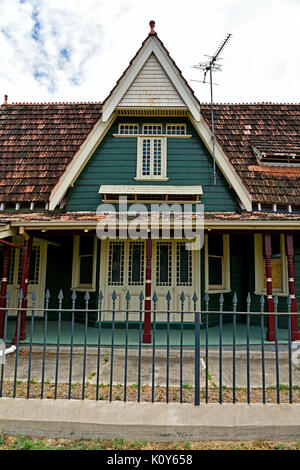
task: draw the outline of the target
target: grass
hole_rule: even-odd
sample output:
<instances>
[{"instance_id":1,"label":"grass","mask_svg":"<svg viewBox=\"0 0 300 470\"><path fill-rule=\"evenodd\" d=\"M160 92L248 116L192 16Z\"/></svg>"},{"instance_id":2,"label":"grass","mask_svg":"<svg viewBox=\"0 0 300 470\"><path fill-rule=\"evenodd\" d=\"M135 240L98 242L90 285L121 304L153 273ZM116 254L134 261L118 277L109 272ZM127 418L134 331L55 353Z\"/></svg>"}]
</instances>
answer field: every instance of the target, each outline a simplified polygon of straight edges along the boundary
<instances>
[{"instance_id":1,"label":"grass","mask_svg":"<svg viewBox=\"0 0 300 470\"><path fill-rule=\"evenodd\" d=\"M68 439L33 438L24 436L18 436L0 435L0 451L5 450L39 450L37 451L46 450L48 451L53 450L201 450L281 450L300 450L300 442L274 442L261 440L257 441L210 441L188 442L170 442L150 443L144 440L138 441L125 441L121 438L112 440L96 439L95 440L81 439L74 440Z\"/></svg>"}]
</instances>

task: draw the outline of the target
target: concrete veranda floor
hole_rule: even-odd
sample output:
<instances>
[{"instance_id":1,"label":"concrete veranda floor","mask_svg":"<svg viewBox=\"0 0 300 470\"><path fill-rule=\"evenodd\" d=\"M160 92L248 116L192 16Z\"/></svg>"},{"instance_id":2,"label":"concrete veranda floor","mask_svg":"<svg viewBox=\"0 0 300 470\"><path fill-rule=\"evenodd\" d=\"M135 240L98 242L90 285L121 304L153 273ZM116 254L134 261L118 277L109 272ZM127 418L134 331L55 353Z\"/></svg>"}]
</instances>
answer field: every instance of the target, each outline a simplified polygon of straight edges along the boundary
<instances>
[{"instance_id":1,"label":"concrete veranda floor","mask_svg":"<svg viewBox=\"0 0 300 470\"><path fill-rule=\"evenodd\" d=\"M39 320L34 321L33 344L44 344L44 322ZM61 325L60 344L68 346L71 342L71 321L63 321ZM57 334L58 326L57 321L49 321L47 325L47 345L53 345L57 344ZM237 323L236 330L236 346L246 346L247 342L247 329L245 324ZM222 334L222 340L223 346L231 346L233 342L233 327L231 323L227 323L223 325ZM84 332L85 328L83 324L75 322L73 344L78 345L84 344ZM261 343L261 328L257 326L250 326L250 344L258 347ZM209 346L219 346L219 326L208 328L208 342ZM183 334L183 345L193 347L195 344L195 334L194 329L184 329ZM119 328L115 327L114 344L121 346L125 345L126 337L125 327ZM97 345L98 339L98 327L88 327L87 332L87 345ZM110 346L112 341L112 329L107 327L101 329L101 345L106 346ZM156 329L156 346L165 346L167 343L167 329ZM137 328L128 330L128 342L129 346L136 346L139 342L139 330ZM180 346L180 329L170 329L170 346ZM9 321L7 329L7 343L10 343L15 333L16 321ZM288 333L287 329L278 329L278 343L283 345L288 343ZM30 321L26 322L26 340L21 344L29 344L30 340ZM200 344L205 346L206 338L206 333L205 329L200 329ZM274 344L265 340L265 345ZM266 328L265 330L264 338L266 338Z\"/></svg>"}]
</instances>

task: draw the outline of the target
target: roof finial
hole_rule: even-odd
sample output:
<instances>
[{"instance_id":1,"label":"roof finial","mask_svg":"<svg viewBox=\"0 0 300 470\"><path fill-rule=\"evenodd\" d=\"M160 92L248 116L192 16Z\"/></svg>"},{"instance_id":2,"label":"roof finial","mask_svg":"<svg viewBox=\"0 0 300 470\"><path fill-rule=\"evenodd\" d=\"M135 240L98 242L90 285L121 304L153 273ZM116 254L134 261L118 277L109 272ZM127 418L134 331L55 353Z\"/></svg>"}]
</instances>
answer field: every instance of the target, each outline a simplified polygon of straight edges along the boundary
<instances>
[{"instance_id":1,"label":"roof finial","mask_svg":"<svg viewBox=\"0 0 300 470\"><path fill-rule=\"evenodd\" d=\"M153 20L151 20L149 24L151 29L150 30L149 36L150 35L155 35L157 34L154 29L155 25L155 21Z\"/></svg>"},{"instance_id":2,"label":"roof finial","mask_svg":"<svg viewBox=\"0 0 300 470\"><path fill-rule=\"evenodd\" d=\"M4 103L2 104L7 105L8 103L8 95L5 94L4 97Z\"/></svg>"}]
</instances>

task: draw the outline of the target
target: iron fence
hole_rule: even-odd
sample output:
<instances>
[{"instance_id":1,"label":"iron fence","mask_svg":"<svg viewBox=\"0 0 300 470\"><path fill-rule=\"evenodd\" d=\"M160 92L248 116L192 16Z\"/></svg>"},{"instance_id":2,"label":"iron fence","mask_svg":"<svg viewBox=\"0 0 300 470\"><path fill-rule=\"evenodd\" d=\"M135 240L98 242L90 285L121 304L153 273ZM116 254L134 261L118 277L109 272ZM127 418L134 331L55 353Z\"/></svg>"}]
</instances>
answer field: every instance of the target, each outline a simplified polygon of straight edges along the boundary
<instances>
[{"instance_id":1,"label":"iron fence","mask_svg":"<svg viewBox=\"0 0 300 470\"><path fill-rule=\"evenodd\" d=\"M237 311L238 299L234 293L231 310L224 311L224 295L220 294L218 309L210 310L209 305L210 299L206 293L204 300L205 308L200 310L200 301L195 293L192 299L193 310L185 311L186 298L183 291L180 298L180 311L171 311L171 293L166 294L166 310L157 310L158 298L154 291L151 311L145 311L143 292L139 297L139 310L130 310L131 295L128 291L125 297L127 307L123 310L116 309L117 293L113 292L111 310L104 309L102 292L99 294L97 308L90 308L90 296L86 291L84 308L78 308L76 291L71 294L71 308L63 308L63 292L58 293L57 308L49 308L50 294L47 290L44 309L35 307L36 298L34 291L31 299L32 307L24 307L24 297L20 290L18 306L9 307L9 293L6 298L6 307L2 312L4 323L3 341L6 346L6 355L1 351L0 397L8 396L19 397L18 388L22 385L22 396L27 398L87 398L132 401L132 387L136 392L134 400L141 401L160 401L192 402L196 405L216 401L221 404L225 401L235 403L242 400L251 403L253 393L259 390L261 403L266 403L272 399L279 404L284 393L285 401L292 403L296 394L299 399L299 385L298 356L293 352L292 319L299 314L291 311L291 298L287 298L286 312L278 313L278 297L274 295L274 312L265 312L265 297L260 297L260 311L251 311L251 297L248 293L246 311ZM15 342L13 348L7 348L9 340L10 313L17 309ZM143 344L143 331L146 314L151 316L151 343ZM274 319L275 337L273 342L265 340L266 322L271 315ZM242 387L237 381L239 363L245 355L243 370L246 379ZM266 383L267 366L275 367L275 384ZM27 317L27 342L22 341L22 318ZM286 318L285 338L278 337L284 330L278 326L279 318ZM46 364L51 355L50 367L53 378L50 383L46 376ZM93 327L88 326L91 315L98 319ZM244 341L240 342L238 329L243 326ZM82 368L79 376L74 371L80 360ZM134 372L137 378L136 384L127 379ZM255 326L256 342L252 341L253 318ZM56 336L49 345L49 330ZM164 385L158 384L164 369ZM66 323L63 316L70 313L70 321ZM83 333L79 342L77 331L79 327ZM226 362L226 386L224 382L224 362ZM146 367L147 383L142 380ZM280 382L282 372L287 383ZM92 396L90 392L91 376L93 380ZM210 326L210 318L214 318L214 327ZM189 344L184 339L188 330ZM256 386L250 382L254 374ZM93 342L88 338L93 331ZM292 383L295 373L297 384ZM225 329L228 338L224 342ZM55 313L55 322L50 320ZM210 340L213 331L214 343ZM149 393L145 398L145 387ZM242 389L244 399L239 396ZM89 357L89 371L86 364ZM79 313L81 321L76 321ZM184 321L189 314L189 322ZM259 374L260 384L256 383ZM40 336L35 335L38 328ZM212 380L213 374L217 381Z\"/></svg>"}]
</instances>

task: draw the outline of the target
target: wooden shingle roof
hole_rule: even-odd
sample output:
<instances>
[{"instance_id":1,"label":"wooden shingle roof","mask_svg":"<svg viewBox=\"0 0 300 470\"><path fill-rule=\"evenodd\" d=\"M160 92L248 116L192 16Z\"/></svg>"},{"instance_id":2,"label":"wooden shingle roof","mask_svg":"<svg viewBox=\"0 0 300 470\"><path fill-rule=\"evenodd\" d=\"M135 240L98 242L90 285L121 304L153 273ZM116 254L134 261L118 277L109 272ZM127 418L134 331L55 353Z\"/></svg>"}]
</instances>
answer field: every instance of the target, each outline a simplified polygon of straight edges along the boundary
<instances>
[{"instance_id":1,"label":"wooden shingle roof","mask_svg":"<svg viewBox=\"0 0 300 470\"><path fill-rule=\"evenodd\" d=\"M28 104L19 103L0 106L0 202L35 202L46 203L49 199L50 194L78 150L101 116L102 103L62 103ZM215 115L216 136L224 151L251 194L254 202L273 204L285 204L300 205L300 167L263 166L258 163L252 147L257 147L261 151L300 151L300 104L263 104L215 104ZM201 104L201 114L210 123L210 104Z\"/></svg>"},{"instance_id":2,"label":"wooden shingle roof","mask_svg":"<svg viewBox=\"0 0 300 470\"><path fill-rule=\"evenodd\" d=\"M51 191L80 147L95 124L99 119L102 107L101 103L62 103L28 104L19 103L0 106L0 202L48 202Z\"/></svg>"},{"instance_id":3,"label":"wooden shingle roof","mask_svg":"<svg viewBox=\"0 0 300 470\"><path fill-rule=\"evenodd\" d=\"M215 115L215 125L216 137L236 170L251 193L253 202L258 202L264 204L285 204L300 205L300 166L263 166L259 164L253 150L253 146L262 152L300 153L300 104L277 104L261 103L259 104L218 104L214 105ZM201 113L210 124L210 104L201 104Z\"/></svg>"}]
</instances>

